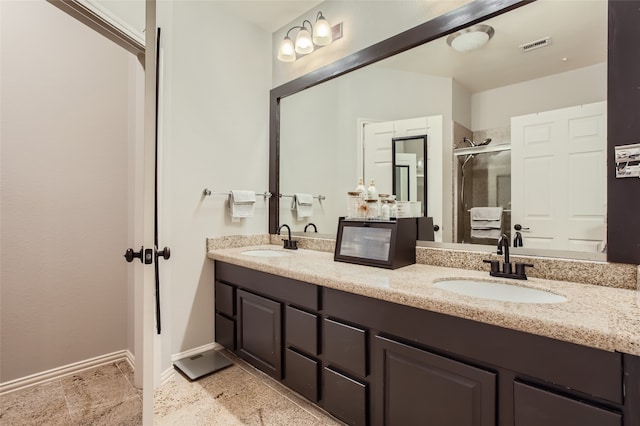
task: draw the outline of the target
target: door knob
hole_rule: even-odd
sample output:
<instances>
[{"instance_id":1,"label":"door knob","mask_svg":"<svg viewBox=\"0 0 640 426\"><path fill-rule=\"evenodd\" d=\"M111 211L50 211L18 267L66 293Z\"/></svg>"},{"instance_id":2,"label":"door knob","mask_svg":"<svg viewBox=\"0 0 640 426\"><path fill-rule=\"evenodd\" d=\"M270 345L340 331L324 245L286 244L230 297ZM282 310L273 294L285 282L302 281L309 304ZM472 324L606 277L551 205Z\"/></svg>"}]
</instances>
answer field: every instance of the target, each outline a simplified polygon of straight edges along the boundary
<instances>
[{"instance_id":1,"label":"door knob","mask_svg":"<svg viewBox=\"0 0 640 426\"><path fill-rule=\"evenodd\" d=\"M141 262L145 264L149 264L153 263L153 253L152 249L146 249L146 251L142 245L139 252L135 252L132 248L128 248L125 253L124 256L127 262L132 262L136 258L140 259Z\"/></svg>"},{"instance_id":2,"label":"door knob","mask_svg":"<svg viewBox=\"0 0 640 426\"><path fill-rule=\"evenodd\" d=\"M440 228L439 225L435 224L437 225L433 225L435 226L433 227L435 232L439 231Z\"/></svg>"},{"instance_id":3,"label":"door knob","mask_svg":"<svg viewBox=\"0 0 640 426\"><path fill-rule=\"evenodd\" d=\"M143 262L143 257L144 247L140 247L140 251L136 252L131 248L128 248L125 253L124 256L127 262L131 262L136 258L140 259L141 262Z\"/></svg>"},{"instance_id":4,"label":"door knob","mask_svg":"<svg viewBox=\"0 0 640 426\"><path fill-rule=\"evenodd\" d=\"M170 258L171 252L170 254L170 250L168 247L164 247L163 250L157 251L156 249L156 258L159 257L161 257L167 260Z\"/></svg>"},{"instance_id":5,"label":"door knob","mask_svg":"<svg viewBox=\"0 0 640 426\"><path fill-rule=\"evenodd\" d=\"M518 231L522 230L526 231L530 230L530 228L521 226L520 224L515 224L514 227L515 230Z\"/></svg>"}]
</instances>

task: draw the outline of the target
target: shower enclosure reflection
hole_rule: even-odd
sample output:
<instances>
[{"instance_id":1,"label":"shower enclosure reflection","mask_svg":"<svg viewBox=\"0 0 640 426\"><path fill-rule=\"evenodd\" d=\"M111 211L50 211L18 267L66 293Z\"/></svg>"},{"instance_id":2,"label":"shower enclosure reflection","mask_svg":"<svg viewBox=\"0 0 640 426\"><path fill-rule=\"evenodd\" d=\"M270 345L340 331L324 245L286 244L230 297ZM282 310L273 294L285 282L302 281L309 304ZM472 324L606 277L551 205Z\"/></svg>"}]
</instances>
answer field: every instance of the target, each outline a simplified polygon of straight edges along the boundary
<instances>
[{"instance_id":1,"label":"shower enclosure reflection","mask_svg":"<svg viewBox=\"0 0 640 426\"><path fill-rule=\"evenodd\" d=\"M472 143L470 147L454 149L454 155L457 159L457 194L455 202L457 206L456 243L495 244L495 239L471 237L471 209L477 207L502 207L502 230L511 230L511 146L506 144L498 145L489 145L492 139L486 139L479 144Z\"/></svg>"}]
</instances>

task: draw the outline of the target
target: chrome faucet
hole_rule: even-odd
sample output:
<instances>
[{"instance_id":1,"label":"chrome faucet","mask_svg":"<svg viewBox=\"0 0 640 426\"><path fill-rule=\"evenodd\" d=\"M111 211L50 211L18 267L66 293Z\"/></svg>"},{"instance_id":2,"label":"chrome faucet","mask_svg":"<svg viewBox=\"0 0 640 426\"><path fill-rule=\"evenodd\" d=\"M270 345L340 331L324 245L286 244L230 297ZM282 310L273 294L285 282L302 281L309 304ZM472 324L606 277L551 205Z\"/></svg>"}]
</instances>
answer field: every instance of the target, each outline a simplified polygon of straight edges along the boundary
<instances>
[{"instance_id":1,"label":"chrome faucet","mask_svg":"<svg viewBox=\"0 0 640 426\"><path fill-rule=\"evenodd\" d=\"M288 239L283 239L284 246L282 246L286 249L296 250L298 249L297 245L297 241L292 240L291 237L291 230L289 226L285 224L282 224L277 230L277 235L281 235L281 229L285 227L287 228L288 232Z\"/></svg>"},{"instance_id":2,"label":"chrome faucet","mask_svg":"<svg viewBox=\"0 0 640 426\"><path fill-rule=\"evenodd\" d=\"M311 226L314 228L314 232L316 233L318 232L317 229L316 225L313 223L307 223L309 224L305 225L304 230L305 234L307 232L307 228Z\"/></svg>"},{"instance_id":3,"label":"chrome faucet","mask_svg":"<svg viewBox=\"0 0 640 426\"><path fill-rule=\"evenodd\" d=\"M498 241L496 254L500 255L504 255L504 261L502 266L502 270L500 270L500 260L483 260L484 263L490 263L491 265L490 276L509 278L526 280L525 267L533 267L533 265L524 263L516 262L515 265L515 272L513 272L512 266L509 255L509 248L510 242L509 238L506 234L502 234Z\"/></svg>"}]
</instances>

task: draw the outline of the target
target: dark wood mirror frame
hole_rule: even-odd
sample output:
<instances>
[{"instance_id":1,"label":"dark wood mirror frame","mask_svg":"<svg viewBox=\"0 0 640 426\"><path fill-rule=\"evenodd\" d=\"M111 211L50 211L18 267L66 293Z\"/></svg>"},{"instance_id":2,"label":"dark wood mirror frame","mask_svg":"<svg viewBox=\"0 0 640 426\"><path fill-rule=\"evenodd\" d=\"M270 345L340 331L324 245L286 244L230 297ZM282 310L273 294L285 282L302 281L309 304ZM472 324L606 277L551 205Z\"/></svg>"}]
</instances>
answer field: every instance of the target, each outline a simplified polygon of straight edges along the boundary
<instances>
[{"instance_id":1,"label":"dark wood mirror frame","mask_svg":"<svg viewBox=\"0 0 640 426\"><path fill-rule=\"evenodd\" d=\"M614 146L640 142L640 57L637 53L637 42L640 38L640 9L637 1L619 0L608 0L608 83L607 106L608 123L607 128L607 261L640 265L640 182L633 178L615 179ZM535 0L483 0L475 1L346 57L275 88L270 91L270 110L269 191L274 194L280 194L280 99L360 68L456 31L533 2ZM269 211L269 233L275 234L279 220L279 196L270 198Z\"/></svg>"}]
</instances>

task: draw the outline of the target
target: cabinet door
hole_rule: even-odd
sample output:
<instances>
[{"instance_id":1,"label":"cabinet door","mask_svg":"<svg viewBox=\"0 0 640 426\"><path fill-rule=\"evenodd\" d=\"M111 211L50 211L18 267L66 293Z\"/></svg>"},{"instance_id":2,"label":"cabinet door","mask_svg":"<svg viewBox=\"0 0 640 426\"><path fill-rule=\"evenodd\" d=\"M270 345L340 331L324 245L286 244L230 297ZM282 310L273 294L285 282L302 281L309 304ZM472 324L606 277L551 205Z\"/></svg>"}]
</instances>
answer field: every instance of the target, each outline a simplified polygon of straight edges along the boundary
<instances>
[{"instance_id":1,"label":"cabinet door","mask_svg":"<svg viewBox=\"0 0 640 426\"><path fill-rule=\"evenodd\" d=\"M427 425L450 426L495 426L496 375L493 373L378 336L374 340L374 402L373 425Z\"/></svg>"},{"instance_id":2,"label":"cabinet door","mask_svg":"<svg viewBox=\"0 0 640 426\"><path fill-rule=\"evenodd\" d=\"M238 321L238 338L237 342L238 354L244 359L273 377L281 379L281 362L282 354L281 331L281 304L271 300L238 289L237 293Z\"/></svg>"},{"instance_id":3,"label":"cabinet door","mask_svg":"<svg viewBox=\"0 0 640 426\"><path fill-rule=\"evenodd\" d=\"M520 383L516 382L514 388L515 426L535 426L539 425L552 426L621 426L623 421L620 413L606 410L575 400Z\"/></svg>"}]
</instances>

